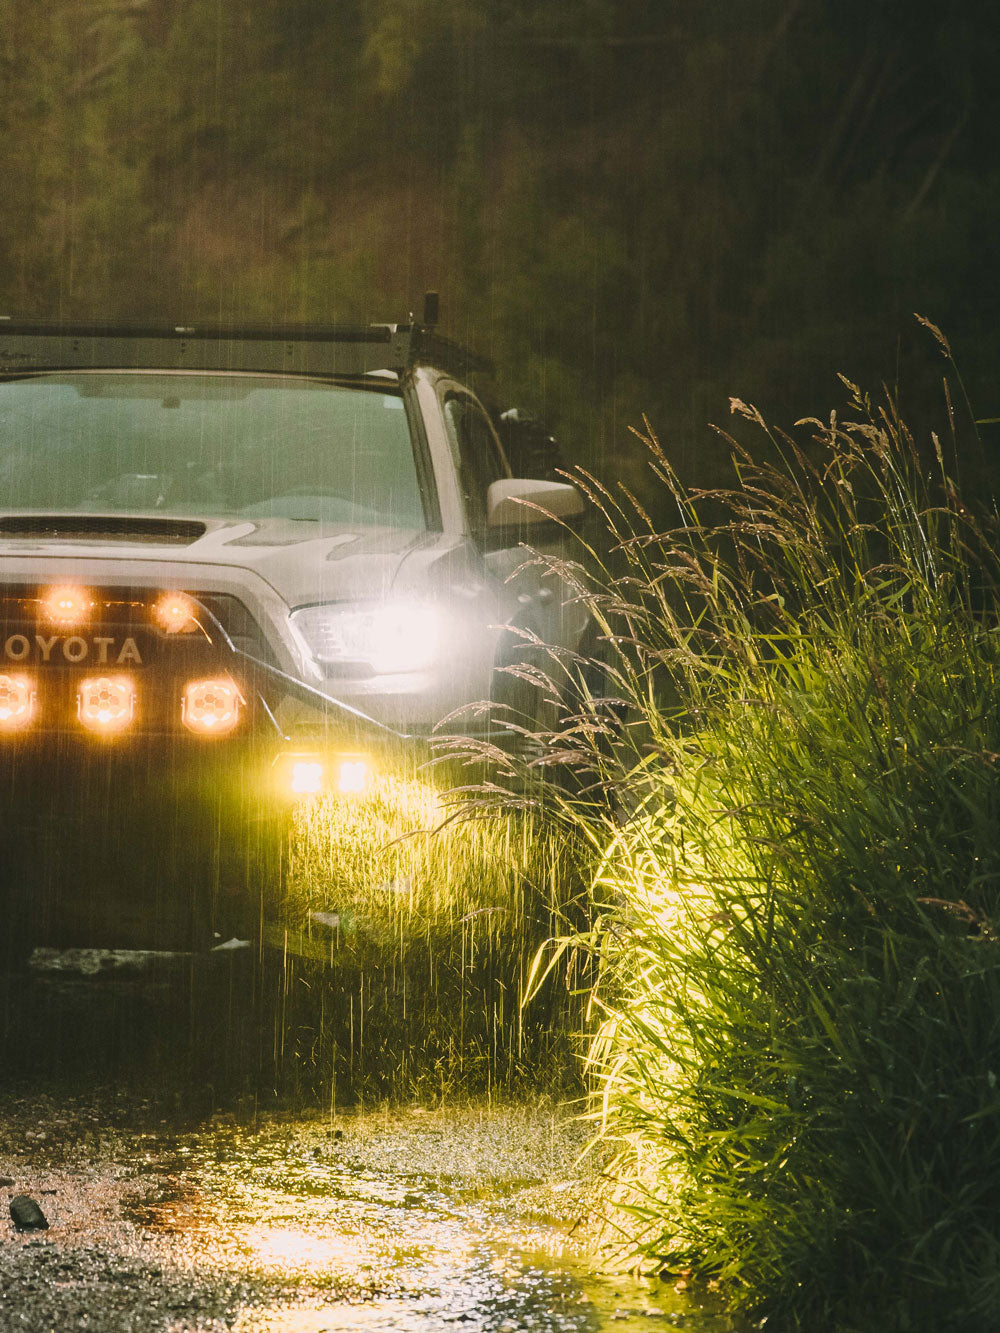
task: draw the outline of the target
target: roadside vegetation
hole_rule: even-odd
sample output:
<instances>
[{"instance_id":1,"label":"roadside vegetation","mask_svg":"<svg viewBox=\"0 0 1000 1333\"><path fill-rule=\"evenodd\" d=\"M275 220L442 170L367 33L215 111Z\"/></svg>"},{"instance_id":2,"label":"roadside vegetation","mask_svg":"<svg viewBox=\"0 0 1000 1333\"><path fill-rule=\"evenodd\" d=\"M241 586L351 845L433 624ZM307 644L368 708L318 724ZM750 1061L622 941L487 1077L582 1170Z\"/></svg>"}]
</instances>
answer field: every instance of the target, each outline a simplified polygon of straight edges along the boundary
<instances>
[{"instance_id":1,"label":"roadside vegetation","mask_svg":"<svg viewBox=\"0 0 1000 1333\"><path fill-rule=\"evenodd\" d=\"M603 1151L615 1150L610 1234L655 1273L697 1275L746 1315L780 1329L987 1328L1000 1305L1000 954L998 808L1000 804L1000 544L995 513L963 497L955 461L975 447L973 424L948 404L953 436L915 438L888 397L874 402L845 380L843 411L798 423L794 436L770 430L756 409L733 400L740 423L765 437L764 465L728 435L736 474L729 490L684 490L651 431L644 442L677 522L664 531L629 494L578 474L615 543L562 567L601 626L594 659L550 658L531 676L541 692L575 701L557 731L532 732L484 785L450 767L451 795L430 774L386 779L367 807L329 800L299 810L284 920L320 952L288 959L275 1035L279 1067L305 1091L338 1102L393 1095L435 1102L544 1088L578 1094L584 1054ZM484 761L484 746L447 744L450 764Z\"/></svg>"},{"instance_id":2,"label":"roadside vegetation","mask_svg":"<svg viewBox=\"0 0 1000 1333\"><path fill-rule=\"evenodd\" d=\"M849 383L845 411L798 424L796 438L769 430L756 410L734 399L733 410L763 434L776 465L757 466L734 442L734 488L693 494L680 488L654 435L646 435L654 472L669 494L678 522L664 533L626 495L581 478L618 539L598 578L578 570L580 589L603 626L602 680L566 658L551 665L552 690L583 680L581 708L559 733L540 738L537 762L554 761L572 778L539 798L556 823L582 833L601 854L593 885L594 930L551 944L538 960L536 979L586 945L599 968L589 1060L602 1136L617 1147L615 1233L656 1271L693 1272L721 1287L733 1305L780 1329L983 1329L1000 1309L1000 958L998 806L1000 802L1000 554L995 513L974 514L954 472L955 440L915 440L888 399L874 403Z\"/></svg>"},{"instance_id":3,"label":"roadside vegetation","mask_svg":"<svg viewBox=\"0 0 1000 1333\"><path fill-rule=\"evenodd\" d=\"M384 775L363 802L336 796L301 805L295 815L286 896L279 916L287 934L273 1029L274 1051L266 1056L284 1089L331 1103L390 1098L430 1101L542 1091L581 1094L579 1054L586 1007L581 955L523 1004L533 959L548 938L587 924L587 882L578 865L577 843L530 811L494 809L473 820L457 820L442 799L443 777L425 771Z\"/></svg>"}]
</instances>

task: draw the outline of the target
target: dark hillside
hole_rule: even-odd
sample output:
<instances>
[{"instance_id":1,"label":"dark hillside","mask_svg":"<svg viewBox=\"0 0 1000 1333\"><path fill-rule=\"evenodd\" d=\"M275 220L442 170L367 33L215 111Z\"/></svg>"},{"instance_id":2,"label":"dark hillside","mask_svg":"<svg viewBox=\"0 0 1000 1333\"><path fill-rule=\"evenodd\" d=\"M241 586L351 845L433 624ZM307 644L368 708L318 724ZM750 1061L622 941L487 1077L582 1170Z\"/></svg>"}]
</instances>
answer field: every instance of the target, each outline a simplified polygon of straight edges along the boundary
<instances>
[{"instance_id":1,"label":"dark hillside","mask_svg":"<svg viewBox=\"0 0 1000 1333\"><path fill-rule=\"evenodd\" d=\"M368 0L263 0L251 6L231 0L55 0L41 7L0 0L0 125L4 187L0 195L0 308L10 313L323 318L394 317L416 306L425 287L442 290L449 329L494 355L506 372L510 397L546 413L575 455L594 461L612 454L625 476L641 467L624 428L648 412L685 478L711 482L720 471L703 423L725 416L731 392L785 421L836 396L833 367L864 383L918 381L922 354L911 349L914 309L948 330L981 415L998 415L995 384L999 204L997 40L990 7L972 0L758 0L742 5L667 0Z\"/></svg>"}]
</instances>

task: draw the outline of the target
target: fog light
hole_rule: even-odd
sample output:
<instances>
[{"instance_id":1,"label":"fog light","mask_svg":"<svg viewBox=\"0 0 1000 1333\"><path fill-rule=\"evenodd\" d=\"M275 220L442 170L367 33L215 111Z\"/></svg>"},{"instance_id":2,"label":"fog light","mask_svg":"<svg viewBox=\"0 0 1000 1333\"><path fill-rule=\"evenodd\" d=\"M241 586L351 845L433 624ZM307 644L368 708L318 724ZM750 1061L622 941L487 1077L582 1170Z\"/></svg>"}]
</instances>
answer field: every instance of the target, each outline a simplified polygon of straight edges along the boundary
<instances>
[{"instance_id":1,"label":"fog light","mask_svg":"<svg viewBox=\"0 0 1000 1333\"><path fill-rule=\"evenodd\" d=\"M290 790L296 794L317 794L323 790L324 768L320 761L312 759L302 759L294 761L291 768L290 783Z\"/></svg>"},{"instance_id":2,"label":"fog light","mask_svg":"<svg viewBox=\"0 0 1000 1333\"><path fill-rule=\"evenodd\" d=\"M93 597L88 589L68 585L49 588L42 596L41 605L44 615L53 623L64 626L73 626L84 622L89 618L93 605Z\"/></svg>"},{"instance_id":3,"label":"fog light","mask_svg":"<svg viewBox=\"0 0 1000 1333\"><path fill-rule=\"evenodd\" d=\"M346 759L338 762L338 789L341 793L352 794L363 792L367 785L369 774L368 764L362 759Z\"/></svg>"},{"instance_id":4,"label":"fog light","mask_svg":"<svg viewBox=\"0 0 1000 1333\"><path fill-rule=\"evenodd\" d=\"M82 725L94 731L105 734L112 734L126 729L134 718L136 693L133 683L128 677L120 676L114 677L102 676L84 679L78 687L77 700L78 718Z\"/></svg>"},{"instance_id":5,"label":"fog light","mask_svg":"<svg viewBox=\"0 0 1000 1333\"><path fill-rule=\"evenodd\" d=\"M153 616L160 628L167 634L190 633L198 628L197 607L194 601L184 593L166 593L153 606Z\"/></svg>"},{"instance_id":6,"label":"fog light","mask_svg":"<svg viewBox=\"0 0 1000 1333\"><path fill-rule=\"evenodd\" d=\"M32 680L26 676L1 674L0 679L0 730L16 730L29 724L34 713L35 705L35 692Z\"/></svg>"},{"instance_id":7,"label":"fog light","mask_svg":"<svg viewBox=\"0 0 1000 1333\"><path fill-rule=\"evenodd\" d=\"M243 700L239 690L233 681L227 677L189 682L185 687L182 702L182 722L189 730L199 735L219 735L228 733L236 727Z\"/></svg>"}]
</instances>

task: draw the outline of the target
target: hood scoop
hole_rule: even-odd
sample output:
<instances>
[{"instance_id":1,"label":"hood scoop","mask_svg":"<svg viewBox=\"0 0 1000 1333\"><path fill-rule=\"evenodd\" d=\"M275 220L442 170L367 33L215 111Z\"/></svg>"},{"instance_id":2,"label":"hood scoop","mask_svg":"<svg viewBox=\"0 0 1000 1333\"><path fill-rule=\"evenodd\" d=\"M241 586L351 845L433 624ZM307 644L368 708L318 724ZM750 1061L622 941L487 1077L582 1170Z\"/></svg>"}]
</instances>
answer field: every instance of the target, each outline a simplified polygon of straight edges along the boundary
<instances>
[{"instance_id":1,"label":"hood scoop","mask_svg":"<svg viewBox=\"0 0 1000 1333\"><path fill-rule=\"evenodd\" d=\"M207 530L207 524L194 520L147 517L63 514L0 515L0 537L51 539L78 542L121 542L126 543L147 542L159 545L187 546L201 538Z\"/></svg>"}]
</instances>

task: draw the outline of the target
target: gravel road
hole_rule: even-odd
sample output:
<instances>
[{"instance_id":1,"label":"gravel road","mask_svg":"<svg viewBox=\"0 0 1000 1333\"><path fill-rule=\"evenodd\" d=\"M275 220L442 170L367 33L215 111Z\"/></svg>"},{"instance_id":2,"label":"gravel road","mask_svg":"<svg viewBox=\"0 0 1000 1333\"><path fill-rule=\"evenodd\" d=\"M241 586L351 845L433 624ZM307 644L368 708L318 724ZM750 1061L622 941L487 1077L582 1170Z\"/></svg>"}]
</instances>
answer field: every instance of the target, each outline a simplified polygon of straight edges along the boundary
<instances>
[{"instance_id":1,"label":"gravel road","mask_svg":"<svg viewBox=\"0 0 1000 1333\"><path fill-rule=\"evenodd\" d=\"M596 1192L592 1169L576 1164L584 1132L565 1110L551 1105L386 1108L289 1112L245 1097L224 1103L210 1086L163 1053L144 1025L162 1013L161 997L138 991L129 1001L62 984L54 991L0 995L9 1023L17 1023L18 1057L0 1092L0 1327L7 1333L159 1333L225 1329L245 1333L367 1330L575 1333L613 1327L623 1333L673 1327L717 1333L729 1327L668 1286L658 1290L626 1277L597 1277L580 1240L594 1216ZM9 1214L12 1197L35 1199L49 1223L48 1230L17 1230Z\"/></svg>"}]
</instances>

